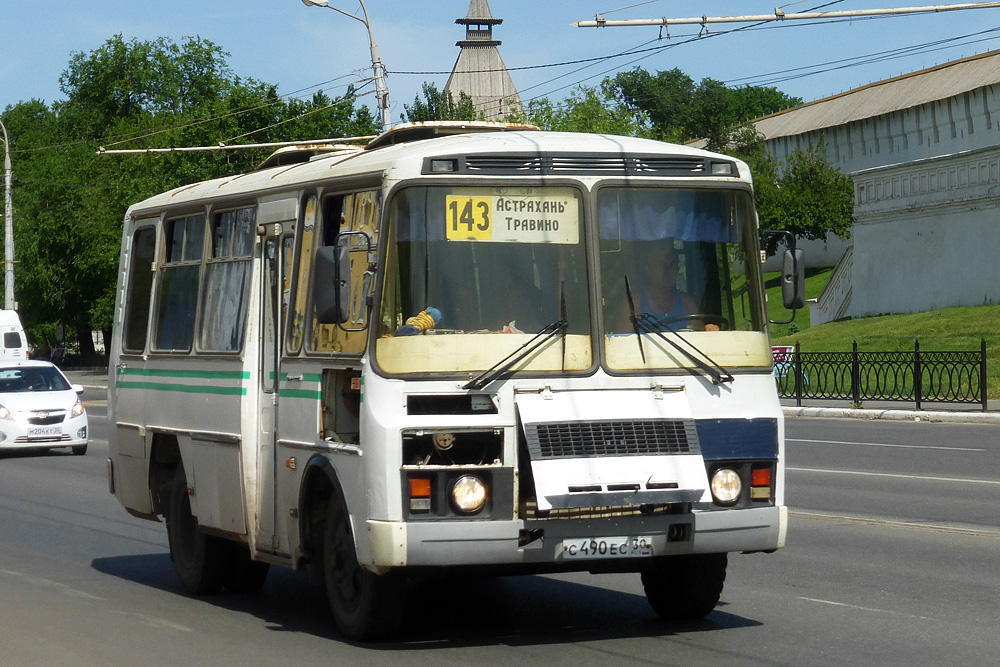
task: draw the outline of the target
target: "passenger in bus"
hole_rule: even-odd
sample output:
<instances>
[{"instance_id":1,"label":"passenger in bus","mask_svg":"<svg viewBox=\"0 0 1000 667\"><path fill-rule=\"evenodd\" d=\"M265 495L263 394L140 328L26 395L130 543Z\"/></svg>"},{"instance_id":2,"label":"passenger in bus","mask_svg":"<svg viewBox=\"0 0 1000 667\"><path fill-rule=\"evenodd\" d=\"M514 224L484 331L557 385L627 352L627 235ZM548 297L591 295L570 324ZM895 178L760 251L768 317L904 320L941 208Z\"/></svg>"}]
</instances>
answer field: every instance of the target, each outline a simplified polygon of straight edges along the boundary
<instances>
[{"instance_id":1,"label":"passenger in bus","mask_svg":"<svg viewBox=\"0 0 1000 667\"><path fill-rule=\"evenodd\" d=\"M682 328L677 326L669 326L671 320L695 313L698 309L694 298L677 288L677 280L679 272L679 265L677 253L670 240L656 245L640 262L643 268L645 281L640 290L640 301L639 308L643 314L650 314L659 320L663 320L670 328Z\"/></svg>"},{"instance_id":2,"label":"passenger in bus","mask_svg":"<svg viewBox=\"0 0 1000 667\"><path fill-rule=\"evenodd\" d=\"M699 313L700 309L694 297L680 289L677 284L680 268L678 255L671 239L664 239L647 248L637 249L635 253L636 277L632 279L630 286L631 296L636 316L645 316L646 322L660 328L673 330L690 329L708 331L719 331L719 325L687 317ZM619 307L620 314L616 317L617 325L613 331L626 331L632 328L627 307L627 294L623 309ZM621 329L624 319L625 329Z\"/></svg>"}]
</instances>

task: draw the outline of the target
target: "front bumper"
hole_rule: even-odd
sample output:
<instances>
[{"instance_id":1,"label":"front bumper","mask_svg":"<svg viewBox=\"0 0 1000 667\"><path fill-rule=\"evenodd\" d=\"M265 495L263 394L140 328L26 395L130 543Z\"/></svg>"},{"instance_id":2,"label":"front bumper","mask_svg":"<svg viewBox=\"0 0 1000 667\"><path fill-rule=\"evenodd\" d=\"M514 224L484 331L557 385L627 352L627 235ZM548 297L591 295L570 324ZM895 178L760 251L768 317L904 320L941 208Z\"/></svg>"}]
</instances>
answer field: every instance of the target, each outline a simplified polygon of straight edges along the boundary
<instances>
[{"instance_id":1,"label":"front bumper","mask_svg":"<svg viewBox=\"0 0 1000 667\"><path fill-rule=\"evenodd\" d=\"M67 419L60 423L43 427L33 425L21 420L0 420L0 450L12 450L45 448L76 447L88 444L89 432L88 418L85 414L80 416ZM45 428L46 432L41 433L34 429Z\"/></svg>"},{"instance_id":2,"label":"front bumper","mask_svg":"<svg viewBox=\"0 0 1000 667\"><path fill-rule=\"evenodd\" d=\"M696 511L686 514L626 517L582 520L555 520L527 522L522 520L493 521L397 522L369 520L367 526L372 565L377 567L495 565L537 566L541 570L570 570L609 566L608 559L566 559L562 541L572 539L612 537L650 537L651 557L684 554L774 550L784 545L787 528L787 508L781 506L724 511ZM615 570L642 569L645 557L615 558ZM689 530L671 531L670 525L688 525ZM677 533L687 536L677 540Z\"/></svg>"}]
</instances>

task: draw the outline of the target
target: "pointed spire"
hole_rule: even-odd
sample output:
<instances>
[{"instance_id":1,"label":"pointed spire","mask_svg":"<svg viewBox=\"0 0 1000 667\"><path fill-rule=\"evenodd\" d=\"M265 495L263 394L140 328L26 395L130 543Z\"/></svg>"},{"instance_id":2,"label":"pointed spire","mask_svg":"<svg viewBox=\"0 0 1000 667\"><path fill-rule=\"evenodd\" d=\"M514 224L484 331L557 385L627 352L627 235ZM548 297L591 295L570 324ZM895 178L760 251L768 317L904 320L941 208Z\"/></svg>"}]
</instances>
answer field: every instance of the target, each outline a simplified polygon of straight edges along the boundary
<instances>
[{"instance_id":1,"label":"pointed spire","mask_svg":"<svg viewBox=\"0 0 1000 667\"><path fill-rule=\"evenodd\" d=\"M491 12L488 4L488 0L471 0L466 18L456 19L456 23L468 25L472 24L485 25L496 25L502 23L502 19L494 18Z\"/></svg>"},{"instance_id":2,"label":"pointed spire","mask_svg":"<svg viewBox=\"0 0 1000 667\"><path fill-rule=\"evenodd\" d=\"M502 43L492 37L493 26L501 24L503 19L493 17L487 0L471 0L466 17L457 19L455 23L466 26L466 39L455 43L462 49L444 90L452 93L456 98L463 92L472 97L476 109L488 119L495 120L502 118L509 111L522 108L520 98L497 48Z\"/></svg>"}]
</instances>

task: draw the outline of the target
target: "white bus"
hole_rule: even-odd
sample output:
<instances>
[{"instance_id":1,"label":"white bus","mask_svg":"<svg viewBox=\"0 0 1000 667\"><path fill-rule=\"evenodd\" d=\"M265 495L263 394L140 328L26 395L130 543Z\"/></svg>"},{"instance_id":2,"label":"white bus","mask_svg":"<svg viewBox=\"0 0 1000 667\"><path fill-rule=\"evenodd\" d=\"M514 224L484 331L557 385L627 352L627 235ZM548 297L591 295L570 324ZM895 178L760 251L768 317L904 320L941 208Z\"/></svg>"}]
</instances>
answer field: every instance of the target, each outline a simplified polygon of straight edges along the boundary
<instances>
[{"instance_id":1,"label":"white bus","mask_svg":"<svg viewBox=\"0 0 1000 667\"><path fill-rule=\"evenodd\" d=\"M637 572L654 612L669 620L703 617L718 604L730 552L773 552L785 543L783 422L773 375L750 173L744 163L727 156L643 139L536 131L529 127L434 123L393 128L364 148L281 159L254 172L182 187L131 206L125 219L109 372L110 488L131 515L155 521L165 517L171 553L183 590L193 594L259 589L270 565L305 568L326 588L335 623L345 636L366 641L388 637L399 627L409 574L456 573Z\"/></svg>"}]
</instances>

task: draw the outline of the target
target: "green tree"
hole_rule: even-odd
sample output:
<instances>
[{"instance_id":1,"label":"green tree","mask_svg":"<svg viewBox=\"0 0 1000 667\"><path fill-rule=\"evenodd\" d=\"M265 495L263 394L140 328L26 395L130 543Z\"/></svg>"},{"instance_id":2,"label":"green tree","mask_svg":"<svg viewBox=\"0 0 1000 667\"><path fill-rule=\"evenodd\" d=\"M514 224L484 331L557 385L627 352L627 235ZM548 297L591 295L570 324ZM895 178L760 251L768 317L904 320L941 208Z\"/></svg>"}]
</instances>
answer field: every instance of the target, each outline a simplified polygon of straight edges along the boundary
<instances>
[{"instance_id":1,"label":"green tree","mask_svg":"<svg viewBox=\"0 0 1000 667\"><path fill-rule=\"evenodd\" d=\"M425 81L422 85L423 101L416 95L412 107L404 104L405 114L401 114L401 120L408 122L416 122L446 120L460 120L471 121L479 119L472 98L465 91L460 91L457 104L451 91L438 91L435 85Z\"/></svg>"},{"instance_id":2,"label":"green tree","mask_svg":"<svg viewBox=\"0 0 1000 667\"><path fill-rule=\"evenodd\" d=\"M613 97L609 89L580 86L573 91L562 103L554 104L545 98L531 102L527 111L527 120L544 130L609 134L624 136L646 136L649 132L649 123L644 112L637 113Z\"/></svg>"},{"instance_id":3,"label":"green tree","mask_svg":"<svg viewBox=\"0 0 1000 667\"><path fill-rule=\"evenodd\" d=\"M18 301L27 326L64 322L78 334L81 356L92 353L91 328L110 328L123 217L129 205L157 193L191 182L252 170L270 151L223 151L148 155L98 156L98 147L154 148L313 139L372 134L377 130L374 117L366 107L356 108L353 88L337 99L318 92L311 100L284 100L273 85L235 76L226 64L227 53L207 39L187 38L179 45L163 37L152 41L125 40L118 34L93 52L74 54L59 81L66 99L47 107L37 100L6 108L3 118L12 136L16 185L14 190Z\"/></svg>"},{"instance_id":4,"label":"green tree","mask_svg":"<svg viewBox=\"0 0 1000 667\"><path fill-rule=\"evenodd\" d=\"M658 72L654 75L641 68L636 68L630 71L617 73L614 77L605 80L604 88L610 96L618 99L626 107L646 114L657 139L678 143L688 138L686 129L689 124L690 102L695 90L694 81L679 69Z\"/></svg>"},{"instance_id":5,"label":"green tree","mask_svg":"<svg viewBox=\"0 0 1000 667\"><path fill-rule=\"evenodd\" d=\"M648 116L656 137L666 141L679 143L695 139L705 139L710 150L720 150L729 142L732 130L745 122L801 103L801 99L789 96L772 87L748 87L730 88L721 82L706 77L697 86L692 79L677 68L652 74L640 68L620 73L605 81L605 85L612 95L628 107L645 112Z\"/></svg>"},{"instance_id":6,"label":"green tree","mask_svg":"<svg viewBox=\"0 0 1000 667\"><path fill-rule=\"evenodd\" d=\"M791 231L797 238L824 239L831 233L842 239L848 239L853 222L854 202L854 182L830 163L825 144L822 140L806 149L795 149L784 164L780 164L764 149L764 138L751 126L745 126L734 132L734 142L730 147L730 153L746 161L753 175L755 198L761 229L782 230ZM780 238L771 234L764 239L766 249L771 255L776 251Z\"/></svg>"}]
</instances>

